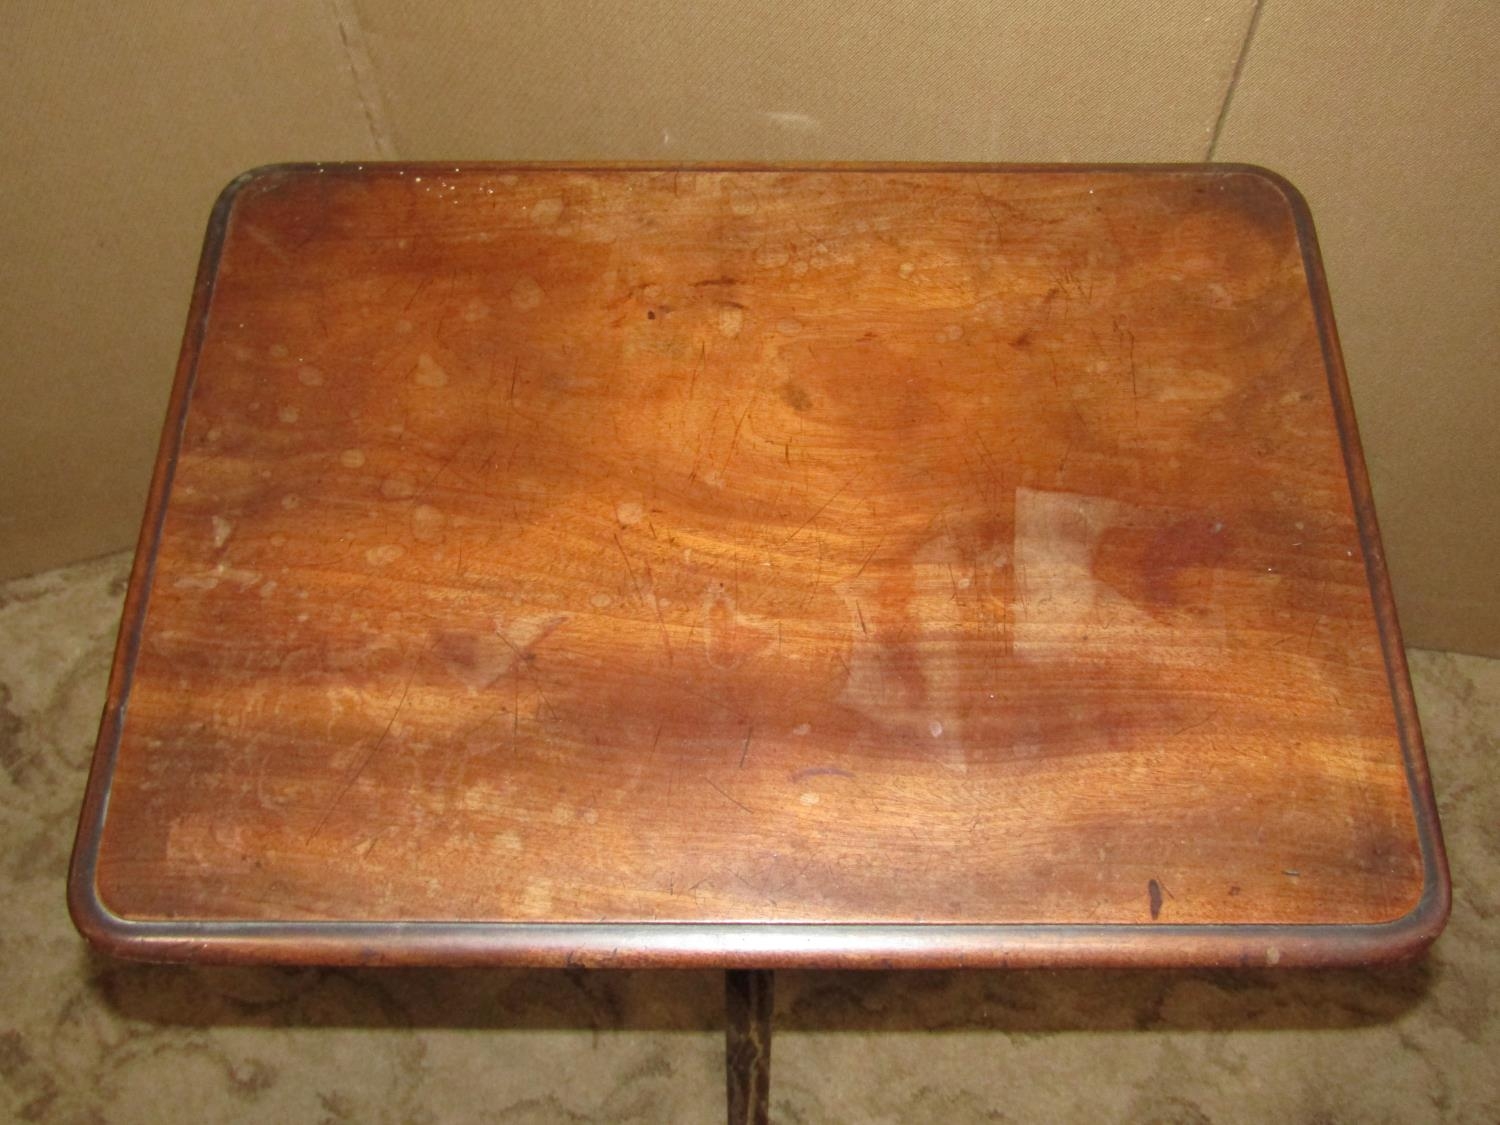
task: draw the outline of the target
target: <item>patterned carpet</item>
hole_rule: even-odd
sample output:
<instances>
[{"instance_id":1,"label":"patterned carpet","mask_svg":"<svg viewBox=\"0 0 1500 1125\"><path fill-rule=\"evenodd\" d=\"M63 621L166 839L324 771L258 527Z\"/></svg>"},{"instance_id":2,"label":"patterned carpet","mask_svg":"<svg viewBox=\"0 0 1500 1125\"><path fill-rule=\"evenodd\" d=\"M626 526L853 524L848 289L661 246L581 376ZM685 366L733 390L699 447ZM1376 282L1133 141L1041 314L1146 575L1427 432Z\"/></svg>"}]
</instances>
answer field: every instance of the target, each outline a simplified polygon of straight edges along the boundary
<instances>
[{"instance_id":1,"label":"patterned carpet","mask_svg":"<svg viewBox=\"0 0 1500 1125\"><path fill-rule=\"evenodd\" d=\"M106 679L129 560L119 556L0 586L0 977L0 1118L44 1122L706 1122L723 1120L721 982L715 973L475 972L191 969L120 964L92 955L72 930L62 898L66 863ZM1425 963L1385 972L779 974L772 1110L776 1122L1278 1122L1500 1122L1500 661L1413 651L1413 671L1452 862L1456 904L1449 928Z\"/></svg>"}]
</instances>

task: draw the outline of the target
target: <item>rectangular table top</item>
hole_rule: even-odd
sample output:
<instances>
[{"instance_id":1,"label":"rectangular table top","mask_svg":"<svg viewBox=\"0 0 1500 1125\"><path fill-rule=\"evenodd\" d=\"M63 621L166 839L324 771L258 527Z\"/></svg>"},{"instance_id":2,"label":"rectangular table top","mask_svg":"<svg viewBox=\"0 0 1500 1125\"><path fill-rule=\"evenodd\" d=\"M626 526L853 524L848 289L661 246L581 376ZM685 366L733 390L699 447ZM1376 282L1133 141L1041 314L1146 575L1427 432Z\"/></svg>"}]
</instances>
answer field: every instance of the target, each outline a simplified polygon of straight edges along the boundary
<instances>
[{"instance_id":1,"label":"rectangular table top","mask_svg":"<svg viewBox=\"0 0 1500 1125\"><path fill-rule=\"evenodd\" d=\"M151 958L326 962L809 965L1336 964L1407 956L1432 941L1448 912L1447 870L1325 286L1306 205L1279 177L1247 166L730 168L350 165L268 167L232 183L211 221L75 852L70 901L81 929L116 953Z\"/></svg>"}]
</instances>

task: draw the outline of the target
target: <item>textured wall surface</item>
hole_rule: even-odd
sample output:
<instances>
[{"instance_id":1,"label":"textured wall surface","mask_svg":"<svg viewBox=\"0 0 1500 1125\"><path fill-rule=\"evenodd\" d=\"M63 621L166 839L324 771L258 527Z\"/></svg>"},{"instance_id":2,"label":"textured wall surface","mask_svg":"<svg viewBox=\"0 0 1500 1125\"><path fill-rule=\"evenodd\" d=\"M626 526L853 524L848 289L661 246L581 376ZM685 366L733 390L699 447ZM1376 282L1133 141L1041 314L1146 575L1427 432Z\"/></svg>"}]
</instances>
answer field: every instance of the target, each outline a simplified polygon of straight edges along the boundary
<instances>
[{"instance_id":1,"label":"textured wall surface","mask_svg":"<svg viewBox=\"0 0 1500 1125\"><path fill-rule=\"evenodd\" d=\"M218 187L248 166L293 159L454 158L1077 160L1248 160L1283 170L1306 192L1317 216L1408 641L1500 653L1499 445L1488 432L1498 403L1500 136L1488 123L1500 101L1500 7L1483 0L1338 5L1329 0L1110 0L1106 3L874 0L703 7L684 1L418 4L410 0L284 0L252 6L124 0L114 5L9 4L0 9L0 34L13 48L0 76L0 129L12 156L0 170L0 382L6 407L0 416L0 575L22 574L129 544L138 523L205 218Z\"/></svg>"}]
</instances>

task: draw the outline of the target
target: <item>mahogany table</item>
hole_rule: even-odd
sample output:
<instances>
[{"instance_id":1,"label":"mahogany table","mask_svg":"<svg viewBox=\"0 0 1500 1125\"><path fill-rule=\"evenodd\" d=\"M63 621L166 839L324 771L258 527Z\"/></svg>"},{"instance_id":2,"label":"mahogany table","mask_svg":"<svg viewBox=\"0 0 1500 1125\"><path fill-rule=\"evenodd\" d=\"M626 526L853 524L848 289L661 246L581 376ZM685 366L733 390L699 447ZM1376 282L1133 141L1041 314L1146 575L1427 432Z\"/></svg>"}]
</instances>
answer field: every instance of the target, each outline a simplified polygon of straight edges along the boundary
<instances>
[{"instance_id":1,"label":"mahogany table","mask_svg":"<svg viewBox=\"0 0 1500 1125\"><path fill-rule=\"evenodd\" d=\"M1349 965L1413 956L1437 936L1450 902L1442 844L1323 275L1306 206L1284 179L1247 166L1047 167L726 167L342 165L268 167L235 180L212 217L125 613L70 880L73 917L90 940L123 957L189 961L458 965L723 966L729 974L731 1114L763 1115L774 967Z\"/></svg>"}]
</instances>

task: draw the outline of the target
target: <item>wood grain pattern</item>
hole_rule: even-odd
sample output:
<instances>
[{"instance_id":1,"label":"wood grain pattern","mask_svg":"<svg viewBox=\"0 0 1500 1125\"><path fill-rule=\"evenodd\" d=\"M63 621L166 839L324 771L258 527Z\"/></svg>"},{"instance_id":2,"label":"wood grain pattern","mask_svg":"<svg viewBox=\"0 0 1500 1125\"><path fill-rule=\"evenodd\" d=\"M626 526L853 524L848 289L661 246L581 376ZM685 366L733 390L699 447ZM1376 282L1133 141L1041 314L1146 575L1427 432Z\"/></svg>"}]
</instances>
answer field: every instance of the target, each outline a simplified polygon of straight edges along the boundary
<instances>
[{"instance_id":1,"label":"wood grain pattern","mask_svg":"<svg viewBox=\"0 0 1500 1125\"><path fill-rule=\"evenodd\" d=\"M138 567L75 867L74 906L82 924L261 924L229 950L246 957L282 923L928 924L940 950L946 925L1122 927L1132 949L1159 939L1181 960L1225 960L1249 939L1213 927L1397 927L1373 955L1430 941L1446 912L1446 872L1331 323L1300 201L1269 175L1245 169L631 169L383 166L273 169L246 179L223 204L184 361ZM556 960L480 938L469 959ZM330 932L322 959L358 959L363 945ZM785 952L784 963L839 963L838 956ZM992 946L1046 952L1035 936Z\"/></svg>"}]
</instances>

